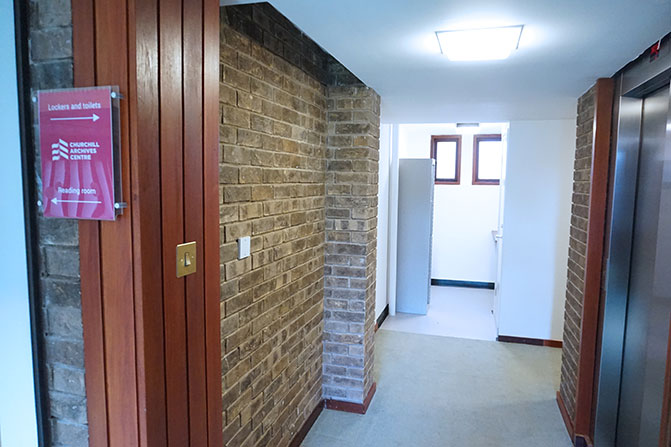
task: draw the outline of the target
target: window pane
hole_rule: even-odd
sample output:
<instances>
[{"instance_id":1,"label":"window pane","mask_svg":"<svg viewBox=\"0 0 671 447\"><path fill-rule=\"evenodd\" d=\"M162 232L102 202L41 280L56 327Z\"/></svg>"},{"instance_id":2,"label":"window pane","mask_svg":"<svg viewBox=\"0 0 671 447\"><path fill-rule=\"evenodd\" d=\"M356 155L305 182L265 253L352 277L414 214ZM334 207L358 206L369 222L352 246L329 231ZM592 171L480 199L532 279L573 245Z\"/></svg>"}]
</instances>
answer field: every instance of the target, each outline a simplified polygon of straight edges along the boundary
<instances>
[{"instance_id":1,"label":"window pane","mask_svg":"<svg viewBox=\"0 0 671 447\"><path fill-rule=\"evenodd\" d=\"M478 169L477 178L480 180L500 180L501 170L501 141L479 141L478 162Z\"/></svg>"},{"instance_id":2,"label":"window pane","mask_svg":"<svg viewBox=\"0 0 671 447\"><path fill-rule=\"evenodd\" d=\"M456 179L456 157L457 143L454 141L439 141L436 145L436 179L447 179L452 180Z\"/></svg>"}]
</instances>

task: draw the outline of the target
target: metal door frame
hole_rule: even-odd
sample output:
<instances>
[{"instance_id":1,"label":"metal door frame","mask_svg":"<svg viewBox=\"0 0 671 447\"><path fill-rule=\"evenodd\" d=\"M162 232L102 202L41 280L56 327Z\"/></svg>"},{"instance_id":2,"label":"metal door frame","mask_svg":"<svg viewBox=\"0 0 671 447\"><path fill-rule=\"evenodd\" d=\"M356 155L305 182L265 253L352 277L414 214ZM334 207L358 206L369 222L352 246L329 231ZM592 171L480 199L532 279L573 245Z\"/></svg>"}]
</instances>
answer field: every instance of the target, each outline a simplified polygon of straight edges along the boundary
<instances>
[{"instance_id":1,"label":"metal door frame","mask_svg":"<svg viewBox=\"0 0 671 447\"><path fill-rule=\"evenodd\" d=\"M652 60L646 54L627 66L616 76L616 100L619 104L615 144L612 197L611 201L610 230L606 236L609 248L605 276L605 300L603 312L600 362L594 434L594 447L607 447L615 445L615 441L619 406L627 308L638 174L639 150L641 142L641 131L644 97L669 83L671 79L671 40L666 38L656 59ZM671 111L667 117L667 123L671 123Z\"/></svg>"}]
</instances>

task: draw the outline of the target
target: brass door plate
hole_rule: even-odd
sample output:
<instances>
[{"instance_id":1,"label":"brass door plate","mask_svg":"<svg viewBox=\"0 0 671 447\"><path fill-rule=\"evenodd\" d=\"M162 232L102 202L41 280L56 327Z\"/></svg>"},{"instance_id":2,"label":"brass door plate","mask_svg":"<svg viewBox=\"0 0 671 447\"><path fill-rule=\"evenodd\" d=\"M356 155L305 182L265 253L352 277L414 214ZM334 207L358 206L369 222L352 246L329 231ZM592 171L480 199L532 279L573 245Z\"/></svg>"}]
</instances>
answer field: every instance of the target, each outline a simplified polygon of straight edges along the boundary
<instances>
[{"instance_id":1,"label":"brass door plate","mask_svg":"<svg viewBox=\"0 0 671 447\"><path fill-rule=\"evenodd\" d=\"M197 264L197 252L196 241L177 245L176 250L176 273L177 277L181 277L189 275L196 272Z\"/></svg>"}]
</instances>

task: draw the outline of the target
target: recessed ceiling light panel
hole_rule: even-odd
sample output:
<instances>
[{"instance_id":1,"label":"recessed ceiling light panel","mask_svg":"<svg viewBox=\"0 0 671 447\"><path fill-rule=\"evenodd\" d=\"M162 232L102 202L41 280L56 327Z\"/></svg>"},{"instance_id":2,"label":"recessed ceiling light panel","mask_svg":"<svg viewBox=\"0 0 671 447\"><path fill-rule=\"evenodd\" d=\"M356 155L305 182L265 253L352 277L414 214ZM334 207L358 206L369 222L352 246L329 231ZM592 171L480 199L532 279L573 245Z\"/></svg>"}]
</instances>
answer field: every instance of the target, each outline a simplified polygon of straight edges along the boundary
<instances>
[{"instance_id":1,"label":"recessed ceiling light panel","mask_svg":"<svg viewBox=\"0 0 671 447\"><path fill-rule=\"evenodd\" d=\"M459 61L500 60L508 58L513 51L517 49L521 36L523 25L501 27L463 30L438 31L436 33L442 53L447 56L450 60Z\"/></svg>"}]
</instances>

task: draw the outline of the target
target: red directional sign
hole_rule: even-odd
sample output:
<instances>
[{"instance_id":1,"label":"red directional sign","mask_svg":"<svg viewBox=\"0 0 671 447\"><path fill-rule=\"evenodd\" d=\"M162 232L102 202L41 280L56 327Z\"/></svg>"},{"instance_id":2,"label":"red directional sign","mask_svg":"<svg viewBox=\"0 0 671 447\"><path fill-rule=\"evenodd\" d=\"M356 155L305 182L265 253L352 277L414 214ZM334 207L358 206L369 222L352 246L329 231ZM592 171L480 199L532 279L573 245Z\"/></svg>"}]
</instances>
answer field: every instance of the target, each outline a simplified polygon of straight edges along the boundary
<instances>
[{"instance_id":1,"label":"red directional sign","mask_svg":"<svg viewBox=\"0 0 671 447\"><path fill-rule=\"evenodd\" d=\"M112 87L87 88L47 91L38 92L37 96L39 115L39 135L41 159L43 213L47 217L105 220L115 220L114 159L113 150Z\"/></svg>"}]
</instances>

